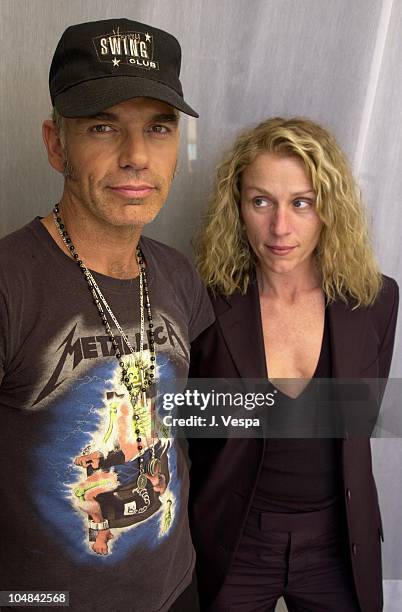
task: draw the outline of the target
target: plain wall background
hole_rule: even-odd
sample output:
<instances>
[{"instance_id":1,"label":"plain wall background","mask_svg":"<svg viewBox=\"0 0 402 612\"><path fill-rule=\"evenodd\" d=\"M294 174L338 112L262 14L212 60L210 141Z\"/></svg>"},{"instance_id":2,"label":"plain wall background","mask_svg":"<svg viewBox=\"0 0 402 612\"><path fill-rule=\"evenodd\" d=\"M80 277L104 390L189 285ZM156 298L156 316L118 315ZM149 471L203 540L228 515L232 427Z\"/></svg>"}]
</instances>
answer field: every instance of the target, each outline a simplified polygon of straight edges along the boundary
<instances>
[{"instance_id":1,"label":"plain wall background","mask_svg":"<svg viewBox=\"0 0 402 612\"><path fill-rule=\"evenodd\" d=\"M370 212L374 244L383 271L402 284L401 214L402 172L402 78L402 0L114 0L28 0L0 0L0 84L1 171L0 190L0 236L5 235L38 215L45 215L61 195L62 179L48 166L41 138L41 122L51 111L47 80L51 57L61 33L67 26L77 22L123 16L145 22L175 34L181 43L183 52L182 81L186 99L200 114L199 120L183 117L179 171L165 208L146 233L191 254L190 242L213 185L214 167L238 131L269 116L305 115L330 127L352 162ZM402 579L401 521L402 517L402 446L400 438L373 440L374 462L386 534L384 549L384 577L388 580ZM391 376L402 378L402 342L399 323ZM393 610L394 602L401 610L402 595L397 597L394 583L392 601L387 603L386 612Z\"/></svg>"}]
</instances>

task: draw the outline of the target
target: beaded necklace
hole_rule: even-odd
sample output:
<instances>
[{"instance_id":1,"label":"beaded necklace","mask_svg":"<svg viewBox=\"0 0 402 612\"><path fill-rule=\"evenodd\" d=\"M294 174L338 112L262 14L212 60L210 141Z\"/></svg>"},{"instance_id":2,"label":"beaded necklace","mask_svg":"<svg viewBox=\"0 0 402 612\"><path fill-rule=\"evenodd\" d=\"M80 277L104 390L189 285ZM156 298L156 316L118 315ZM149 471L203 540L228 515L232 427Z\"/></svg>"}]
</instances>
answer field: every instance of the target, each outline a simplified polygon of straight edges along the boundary
<instances>
[{"instance_id":1,"label":"beaded necklace","mask_svg":"<svg viewBox=\"0 0 402 612\"><path fill-rule=\"evenodd\" d=\"M114 353L121 369L121 380L128 392L133 410L133 414L139 462L139 475L137 481L138 490L146 489L147 477L145 476L143 455L145 451L142 443L141 418L139 411L139 398L141 393L142 405L144 410L147 405L147 389L155 380L156 358L152 314L144 259L139 244L136 249L136 259L139 270L139 296L140 318L140 356L137 362L139 373L139 379L138 384L131 382L129 372L123 360L121 351L108 320L105 310L121 335L124 342L132 355L136 355L132 346L90 271L85 265L79 256L74 246L60 215L59 204L55 204L53 211L53 216L56 227L64 243L83 274L104 327L113 347ZM151 458L146 469L152 476L157 472L160 462L155 456L155 441L151 448ZM148 340L150 355L150 365L146 366L143 354L144 350L145 328L145 309L147 314L148 326Z\"/></svg>"}]
</instances>

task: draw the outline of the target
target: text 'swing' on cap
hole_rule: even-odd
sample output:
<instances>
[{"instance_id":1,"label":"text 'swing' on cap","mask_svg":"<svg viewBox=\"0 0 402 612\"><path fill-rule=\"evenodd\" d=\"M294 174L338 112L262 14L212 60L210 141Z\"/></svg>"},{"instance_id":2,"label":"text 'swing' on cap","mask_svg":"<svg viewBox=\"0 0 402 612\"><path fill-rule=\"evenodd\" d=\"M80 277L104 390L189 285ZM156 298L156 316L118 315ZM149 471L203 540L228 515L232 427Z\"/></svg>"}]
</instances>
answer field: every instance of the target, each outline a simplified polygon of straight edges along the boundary
<instances>
[{"instance_id":1,"label":"text 'swing' on cap","mask_svg":"<svg viewBox=\"0 0 402 612\"><path fill-rule=\"evenodd\" d=\"M187 114L198 117L197 113L184 101L181 83L179 79L181 63L181 48L175 37L168 33L144 24L124 19L117 19L85 23L69 27L62 36L57 46L50 69L49 84L52 102L61 115L68 117L76 117L92 115L125 100L135 97L150 97L167 103Z\"/></svg>"}]
</instances>

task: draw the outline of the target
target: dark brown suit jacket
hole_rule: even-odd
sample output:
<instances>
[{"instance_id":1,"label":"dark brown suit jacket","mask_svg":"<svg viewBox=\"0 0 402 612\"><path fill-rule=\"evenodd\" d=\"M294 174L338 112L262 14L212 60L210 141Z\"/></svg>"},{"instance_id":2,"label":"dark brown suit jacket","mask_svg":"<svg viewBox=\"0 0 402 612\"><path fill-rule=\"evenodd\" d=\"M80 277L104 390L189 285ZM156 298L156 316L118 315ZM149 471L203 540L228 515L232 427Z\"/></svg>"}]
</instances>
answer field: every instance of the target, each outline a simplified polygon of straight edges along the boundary
<instances>
[{"instance_id":1,"label":"dark brown suit jacket","mask_svg":"<svg viewBox=\"0 0 402 612\"><path fill-rule=\"evenodd\" d=\"M213 601L222 585L235 553L252 499L263 458L265 445L270 440L229 438L230 439L190 440L190 457L192 462L190 482L190 515L193 539L197 554L197 573L202 604L207 605ZM339 441L343 478L343 494L347 520L350 555L355 585L362 612L379 612L382 608L381 540L383 536L376 488L372 472L370 441L366 438L346 437ZM266 378L266 365L257 284L251 283L245 296L238 293L228 297L220 296L212 297L216 318L215 323L201 334L192 345L190 377L213 378ZM392 278L384 277L384 288L373 307L352 309L352 305L337 300L328 307L333 378L349 378L384 379L388 378L393 348L398 306L398 286ZM381 398L384 388L379 380L377 400Z\"/></svg>"}]
</instances>

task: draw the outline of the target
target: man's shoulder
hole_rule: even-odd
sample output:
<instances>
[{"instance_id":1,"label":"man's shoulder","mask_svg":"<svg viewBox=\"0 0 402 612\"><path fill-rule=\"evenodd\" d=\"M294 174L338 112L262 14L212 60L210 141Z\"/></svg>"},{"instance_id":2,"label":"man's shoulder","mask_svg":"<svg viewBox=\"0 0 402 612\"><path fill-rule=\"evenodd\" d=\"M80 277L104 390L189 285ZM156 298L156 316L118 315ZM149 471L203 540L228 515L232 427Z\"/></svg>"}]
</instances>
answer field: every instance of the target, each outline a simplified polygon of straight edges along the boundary
<instances>
[{"instance_id":1,"label":"man's shoulder","mask_svg":"<svg viewBox=\"0 0 402 612\"><path fill-rule=\"evenodd\" d=\"M35 233L36 220L34 220L29 223L5 236L0 239L0 261L3 262L15 256L20 257L23 250L30 244Z\"/></svg>"},{"instance_id":2,"label":"man's shoulder","mask_svg":"<svg viewBox=\"0 0 402 612\"><path fill-rule=\"evenodd\" d=\"M0 293L10 299L15 299L28 289L34 287L38 279L49 269L49 251L46 246L47 232L38 217L29 223L0 239Z\"/></svg>"},{"instance_id":3,"label":"man's shoulder","mask_svg":"<svg viewBox=\"0 0 402 612\"><path fill-rule=\"evenodd\" d=\"M160 241L145 235L142 235L140 239L140 245L144 247L153 251L162 252L166 252L166 253L170 252L182 254L178 250Z\"/></svg>"},{"instance_id":4,"label":"man's shoulder","mask_svg":"<svg viewBox=\"0 0 402 612\"><path fill-rule=\"evenodd\" d=\"M174 248L153 239L142 237L141 242L145 259L150 268L150 277L157 281L156 285L160 291L169 296L179 307L182 312L186 313L189 323L189 336L190 342L196 337L207 327L211 324L214 318L212 307L205 288L198 273L188 257Z\"/></svg>"},{"instance_id":5,"label":"man's shoulder","mask_svg":"<svg viewBox=\"0 0 402 612\"><path fill-rule=\"evenodd\" d=\"M142 236L140 244L146 252L150 253L153 257L158 258L158 263L165 263L169 264L169 262L176 263L180 263L184 266L194 268L194 266L188 257L177 249L150 237Z\"/></svg>"}]
</instances>

